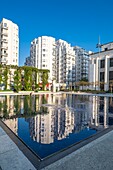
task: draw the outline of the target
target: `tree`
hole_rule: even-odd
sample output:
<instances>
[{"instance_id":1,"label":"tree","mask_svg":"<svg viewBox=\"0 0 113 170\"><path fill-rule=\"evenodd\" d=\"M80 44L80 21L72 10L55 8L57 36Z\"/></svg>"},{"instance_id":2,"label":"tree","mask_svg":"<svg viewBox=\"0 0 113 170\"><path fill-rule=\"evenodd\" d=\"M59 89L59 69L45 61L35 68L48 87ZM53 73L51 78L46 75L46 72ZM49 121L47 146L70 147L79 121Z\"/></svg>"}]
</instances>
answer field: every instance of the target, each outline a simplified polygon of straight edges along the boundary
<instances>
[{"instance_id":1,"label":"tree","mask_svg":"<svg viewBox=\"0 0 113 170\"><path fill-rule=\"evenodd\" d=\"M96 81L95 84L95 90L97 90L97 86L99 86L99 81Z\"/></svg>"},{"instance_id":2,"label":"tree","mask_svg":"<svg viewBox=\"0 0 113 170\"><path fill-rule=\"evenodd\" d=\"M14 75L14 88L17 92L21 90L22 86L21 81L21 71L22 70L19 69L15 70Z\"/></svg>"},{"instance_id":3,"label":"tree","mask_svg":"<svg viewBox=\"0 0 113 170\"><path fill-rule=\"evenodd\" d=\"M33 67L25 66L20 67L11 65L0 65L0 82L1 86L3 84L5 88L4 88L5 90L9 87L7 86L10 85L10 89L11 87L13 85L16 91L18 91L22 89L23 87L23 90L36 90L38 83L39 85L40 79L42 82L43 90L44 90L46 85L48 82L48 76L49 70L38 69ZM14 75L12 74L13 72L14 70ZM8 82L10 82L10 83L8 85ZM11 84L11 83L12 82L14 83Z\"/></svg>"},{"instance_id":4,"label":"tree","mask_svg":"<svg viewBox=\"0 0 113 170\"><path fill-rule=\"evenodd\" d=\"M1 85L3 80L2 79L2 67L0 67L0 85Z\"/></svg>"},{"instance_id":5,"label":"tree","mask_svg":"<svg viewBox=\"0 0 113 170\"><path fill-rule=\"evenodd\" d=\"M42 74L42 90L45 90L45 87L48 82L48 72L46 71L45 70Z\"/></svg>"},{"instance_id":6,"label":"tree","mask_svg":"<svg viewBox=\"0 0 113 170\"><path fill-rule=\"evenodd\" d=\"M85 81L80 81L80 86L82 86L82 90L83 90L84 82Z\"/></svg>"},{"instance_id":7,"label":"tree","mask_svg":"<svg viewBox=\"0 0 113 170\"><path fill-rule=\"evenodd\" d=\"M8 74L9 70L7 66L6 65L4 69L3 67L4 72L3 70L3 83L5 87L4 86L4 90L6 90L8 85Z\"/></svg>"},{"instance_id":8,"label":"tree","mask_svg":"<svg viewBox=\"0 0 113 170\"><path fill-rule=\"evenodd\" d=\"M100 84L100 90L104 90L104 86L105 82L101 81Z\"/></svg>"},{"instance_id":9,"label":"tree","mask_svg":"<svg viewBox=\"0 0 113 170\"><path fill-rule=\"evenodd\" d=\"M78 90L80 90L80 82L75 82L75 85Z\"/></svg>"}]
</instances>

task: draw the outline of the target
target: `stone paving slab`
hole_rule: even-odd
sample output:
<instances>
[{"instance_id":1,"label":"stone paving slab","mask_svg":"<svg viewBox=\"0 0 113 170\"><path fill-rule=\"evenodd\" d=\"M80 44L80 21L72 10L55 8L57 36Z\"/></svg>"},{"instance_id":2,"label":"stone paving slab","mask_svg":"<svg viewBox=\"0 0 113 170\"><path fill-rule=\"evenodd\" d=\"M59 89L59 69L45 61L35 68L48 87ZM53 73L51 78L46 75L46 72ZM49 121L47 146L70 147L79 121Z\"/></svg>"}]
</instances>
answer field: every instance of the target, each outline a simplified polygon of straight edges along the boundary
<instances>
[{"instance_id":1,"label":"stone paving slab","mask_svg":"<svg viewBox=\"0 0 113 170\"><path fill-rule=\"evenodd\" d=\"M4 135L6 135L5 131L0 127L0 137Z\"/></svg>"},{"instance_id":2,"label":"stone paving slab","mask_svg":"<svg viewBox=\"0 0 113 170\"><path fill-rule=\"evenodd\" d=\"M16 148L16 145L14 145L13 141L8 139L10 138L6 135L2 135L1 137L0 135L0 154L4 153Z\"/></svg>"},{"instance_id":3,"label":"stone paving slab","mask_svg":"<svg viewBox=\"0 0 113 170\"><path fill-rule=\"evenodd\" d=\"M103 136L88 144L78 150L67 156L46 167L42 169L45 170L81 170L112 170L113 168L113 131L111 131Z\"/></svg>"},{"instance_id":4,"label":"stone paving slab","mask_svg":"<svg viewBox=\"0 0 113 170\"><path fill-rule=\"evenodd\" d=\"M0 126L0 170L36 170L34 166L31 163L18 148L16 145L3 130Z\"/></svg>"}]
</instances>

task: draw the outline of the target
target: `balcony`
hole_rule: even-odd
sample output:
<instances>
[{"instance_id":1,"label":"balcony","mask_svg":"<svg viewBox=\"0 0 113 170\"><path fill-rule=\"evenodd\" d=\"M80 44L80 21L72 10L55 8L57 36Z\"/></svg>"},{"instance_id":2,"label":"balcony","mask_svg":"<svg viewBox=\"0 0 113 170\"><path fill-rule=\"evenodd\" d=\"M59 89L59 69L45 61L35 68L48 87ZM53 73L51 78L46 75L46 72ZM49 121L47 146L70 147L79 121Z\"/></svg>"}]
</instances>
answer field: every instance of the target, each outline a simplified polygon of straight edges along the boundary
<instances>
[{"instance_id":1,"label":"balcony","mask_svg":"<svg viewBox=\"0 0 113 170\"><path fill-rule=\"evenodd\" d=\"M8 37L8 33L4 31L3 32L2 30L1 35L4 36Z\"/></svg>"},{"instance_id":2,"label":"balcony","mask_svg":"<svg viewBox=\"0 0 113 170\"><path fill-rule=\"evenodd\" d=\"M2 51L0 52L1 56L6 56L7 58L8 54L6 53L3 52L5 51Z\"/></svg>"},{"instance_id":3,"label":"balcony","mask_svg":"<svg viewBox=\"0 0 113 170\"><path fill-rule=\"evenodd\" d=\"M2 64L7 64L7 62L6 58L1 58L1 60L0 60Z\"/></svg>"},{"instance_id":4,"label":"balcony","mask_svg":"<svg viewBox=\"0 0 113 170\"><path fill-rule=\"evenodd\" d=\"M4 43L8 43L8 40L6 39L1 39L1 42Z\"/></svg>"},{"instance_id":5,"label":"balcony","mask_svg":"<svg viewBox=\"0 0 113 170\"><path fill-rule=\"evenodd\" d=\"M56 61L56 59L54 58L51 59L54 61Z\"/></svg>"},{"instance_id":6,"label":"balcony","mask_svg":"<svg viewBox=\"0 0 113 170\"><path fill-rule=\"evenodd\" d=\"M8 29L7 25L6 27L2 25L1 29L4 30L4 29L7 30L8 30Z\"/></svg>"},{"instance_id":7,"label":"balcony","mask_svg":"<svg viewBox=\"0 0 113 170\"><path fill-rule=\"evenodd\" d=\"M3 49L7 50L8 48L6 45L2 44L1 47L1 49Z\"/></svg>"}]
</instances>

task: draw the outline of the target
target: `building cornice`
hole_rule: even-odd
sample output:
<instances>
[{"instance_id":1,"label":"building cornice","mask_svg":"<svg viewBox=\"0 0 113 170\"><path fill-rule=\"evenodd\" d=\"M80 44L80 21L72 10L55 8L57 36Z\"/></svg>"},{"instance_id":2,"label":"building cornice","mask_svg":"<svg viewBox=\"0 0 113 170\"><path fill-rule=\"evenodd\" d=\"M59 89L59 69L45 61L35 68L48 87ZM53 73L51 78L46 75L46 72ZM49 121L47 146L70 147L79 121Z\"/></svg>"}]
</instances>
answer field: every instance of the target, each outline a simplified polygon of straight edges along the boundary
<instances>
[{"instance_id":1,"label":"building cornice","mask_svg":"<svg viewBox=\"0 0 113 170\"><path fill-rule=\"evenodd\" d=\"M111 49L109 49L105 51L102 51L90 54L90 56L97 54L108 52L113 50L113 48Z\"/></svg>"},{"instance_id":2,"label":"building cornice","mask_svg":"<svg viewBox=\"0 0 113 170\"><path fill-rule=\"evenodd\" d=\"M102 46L113 43L113 42L109 42L107 43L100 45Z\"/></svg>"}]
</instances>

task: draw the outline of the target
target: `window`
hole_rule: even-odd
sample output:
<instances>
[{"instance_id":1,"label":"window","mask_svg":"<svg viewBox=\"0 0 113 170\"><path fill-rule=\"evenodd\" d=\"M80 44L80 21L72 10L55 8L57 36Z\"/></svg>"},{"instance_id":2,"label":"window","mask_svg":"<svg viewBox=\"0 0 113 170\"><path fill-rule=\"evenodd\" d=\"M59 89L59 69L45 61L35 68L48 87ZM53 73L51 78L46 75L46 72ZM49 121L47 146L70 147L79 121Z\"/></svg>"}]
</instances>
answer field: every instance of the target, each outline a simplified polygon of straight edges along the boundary
<instances>
[{"instance_id":1,"label":"window","mask_svg":"<svg viewBox=\"0 0 113 170\"><path fill-rule=\"evenodd\" d=\"M45 49L42 50L45 51Z\"/></svg>"},{"instance_id":2,"label":"window","mask_svg":"<svg viewBox=\"0 0 113 170\"><path fill-rule=\"evenodd\" d=\"M110 71L109 74L109 80L113 80L113 71Z\"/></svg>"},{"instance_id":3,"label":"window","mask_svg":"<svg viewBox=\"0 0 113 170\"><path fill-rule=\"evenodd\" d=\"M94 61L94 64L96 64L96 58Z\"/></svg>"},{"instance_id":4,"label":"window","mask_svg":"<svg viewBox=\"0 0 113 170\"><path fill-rule=\"evenodd\" d=\"M105 60L100 60L100 68L105 68Z\"/></svg>"},{"instance_id":5,"label":"window","mask_svg":"<svg viewBox=\"0 0 113 170\"><path fill-rule=\"evenodd\" d=\"M100 81L103 82L104 82L104 77L105 73L104 72L100 72Z\"/></svg>"},{"instance_id":6,"label":"window","mask_svg":"<svg viewBox=\"0 0 113 170\"><path fill-rule=\"evenodd\" d=\"M113 67L113 58L110 58L110 67Z\"/></svg>"},{"instance_id":7,"label":"window","mask_svg":"<svg viewBox=\"0 0 113 170\"><path fill-rule=\"evenodd\" d=\"M4 23L4 27L7 27L7 23Z\"/></svg>"},{"instance_id":8,"label":"window","mask_svg":"<svg viewBox=\"0 0 113 170\"><path fill-rule=\"evenodd\" d=\"M105 51L109 50L107 49L109 48L105 48Z\"/></svg>"}]
</instances>

